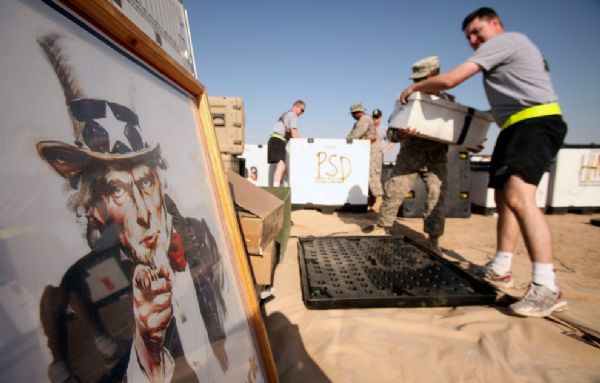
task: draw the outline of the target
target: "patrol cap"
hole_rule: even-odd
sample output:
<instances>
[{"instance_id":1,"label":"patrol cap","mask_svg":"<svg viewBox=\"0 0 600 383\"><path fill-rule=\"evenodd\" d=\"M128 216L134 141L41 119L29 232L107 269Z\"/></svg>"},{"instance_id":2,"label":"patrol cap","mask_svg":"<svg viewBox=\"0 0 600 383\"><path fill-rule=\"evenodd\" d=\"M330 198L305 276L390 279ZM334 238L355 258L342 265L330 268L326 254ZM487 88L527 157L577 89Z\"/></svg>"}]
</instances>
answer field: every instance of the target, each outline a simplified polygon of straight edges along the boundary
<instances>
[{"instance_id":1,"label":"patrol cap","mask_svg":"<svg viewBox=\"0 0 600 383\"><path fill-rule=\"evenodd\" d=\"M356 104L352 104L350 108L350 113L359 112L364 112L366 111L362 103L354 103Z\"/></svg>"},{"instance_id":2,"label":"patrol cap","mask_svg":"<svg viewBox=\"0 0 600 383\"><path fill-rule=\"evenodd\" d=\"M430 56L419 60L412 65L412 74L411 79L420 79L426 77L434 70L439 69L440 65L438 56Z\"/></svg>"},{"instance_id":3,"label":"patrol cap","mask_svg":"<svg viewBox=\"0 0 600 383\"><path fill-rule=\"evenodd\" d=\"M379 109L374 109L372 113L372 118L381 118L382 116L382 111Z\"/></svg>"}]
</instances>

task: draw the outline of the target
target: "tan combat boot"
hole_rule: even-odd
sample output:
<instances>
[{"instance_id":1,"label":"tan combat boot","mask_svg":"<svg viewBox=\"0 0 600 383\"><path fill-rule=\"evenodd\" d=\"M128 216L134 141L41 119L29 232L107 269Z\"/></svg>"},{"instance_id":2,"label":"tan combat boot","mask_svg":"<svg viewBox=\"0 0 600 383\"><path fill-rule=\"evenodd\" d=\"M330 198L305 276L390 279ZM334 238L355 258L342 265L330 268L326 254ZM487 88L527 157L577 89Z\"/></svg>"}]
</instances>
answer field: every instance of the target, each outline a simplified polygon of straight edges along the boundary
<instances>
[{"instance_id":1,"label":"tan combat boot","mask_svg":"<svg viewBox=\"0 0 600 383\"><path fill-rule=\"evenodd\" d=\"M372 211L376 213L379 213L380 211L383 200L382 201L382 196L378 196L374 198L376 199L375 200L371 208Z\"/></svg>"}]
</instances>

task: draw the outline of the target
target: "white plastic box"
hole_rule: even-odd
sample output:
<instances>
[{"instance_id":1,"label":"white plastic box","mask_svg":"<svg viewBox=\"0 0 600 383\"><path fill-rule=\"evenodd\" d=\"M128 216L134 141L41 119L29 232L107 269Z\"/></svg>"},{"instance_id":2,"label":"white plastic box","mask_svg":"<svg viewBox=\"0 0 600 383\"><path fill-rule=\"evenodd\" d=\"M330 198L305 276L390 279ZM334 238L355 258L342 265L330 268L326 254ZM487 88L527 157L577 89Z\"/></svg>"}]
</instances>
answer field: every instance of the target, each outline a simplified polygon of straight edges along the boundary
<instances>
[{"instance_id":1,"label":"white plastic box","mask_svg":"<svg viewBox=\"0 0 600 383\"><path fill-rule=\"evenodd\" d=\"M555 163L551 170L550 183L548 199L548 205L550 213L563 213L572 209L592 212L600 210L600 145L595 144L581 145L570 145L566 144L558 152Z\"/></svg>"},{"instance_id":2,"label":"white plastic box","mask_svg":"<svg viewBox=\"0 0 600 383\"><path fill-rule=\"evenodd\" d=\"M297 138L289 140L289 183L292 193L291 199L292 204L301 205L337 206L352 205L366 205L368 195L368 183L370 159L370 141L364 140L329 139Z\"/></svg>"},{"instance_id":3,"label":"white plastic box","mask_svg":"<svg viewBox=\"0 0 600 383\"><path fill-rule=\"evenodd\" d=\"M259 187L268 186L272 183L272 179L275 168L275 165L268 164L268 149L267 144L245 144L244 151L240 157L245 158L245 172L241 175L244 177L250 182Z\"/></svg>"},{"instance_id":4,"label":"white plastic box","mask_svg":"<svg viewBox=\"0 0 600 383\"><path fill-rule=\"evenodd\" d=\"M388 126L394 128L412 127L418 130L421 137L474 149L483 146L490 125L494 120L490 113L478 111L472 108L431 95L417 92L410 96L406 105L401 105L398 95L394 110L389 119Z\"/></svg>"}]
</instances>

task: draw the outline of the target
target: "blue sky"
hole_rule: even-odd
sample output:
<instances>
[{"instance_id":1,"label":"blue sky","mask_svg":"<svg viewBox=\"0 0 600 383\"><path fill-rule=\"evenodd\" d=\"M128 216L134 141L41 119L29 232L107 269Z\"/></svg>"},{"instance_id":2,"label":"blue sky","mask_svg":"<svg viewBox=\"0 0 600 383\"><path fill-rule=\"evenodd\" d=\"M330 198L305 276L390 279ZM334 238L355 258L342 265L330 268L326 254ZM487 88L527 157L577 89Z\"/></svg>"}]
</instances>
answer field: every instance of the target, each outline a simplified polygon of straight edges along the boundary
<instances>
[{"instance_id":1,"label":"blue sky","mask_svg":"<svg viewBox=\"0 0 600 383\"><path fill-rule=\"evenodd\" d=\"M550 65L553 81L569 130L566 143L600 143L600 126L597 115L600 105L600 0L551 1L490 1L483 3L463 0L445 1L420 0L416 1L384 0L335 2L324 0L287 1L283 0L227 1L204 2L189 0L184 2L188 12L199 80L205 85L208 94L214 96L239 96L244 99L246 114L246 143L266 143L275 119L299 97L307 102L307 112L300 118L299 130L301 137L343 138L350 131L354 121L349 114L350 103L362 102L367 109L381 108L386 121L393 107L396 94L409 85L410 68L413 62L425 56L439 55L443 71L463 62L472 52L461 31L462 20L471 11L481 6L490 6L498 12L507 30L523 32L541 49ZM450 91L463 104L484 110L489 108L483 89L481 74ZM484 153L490 153L497 135L497 127L492 125Z\"/></svg>"}]
</instances>

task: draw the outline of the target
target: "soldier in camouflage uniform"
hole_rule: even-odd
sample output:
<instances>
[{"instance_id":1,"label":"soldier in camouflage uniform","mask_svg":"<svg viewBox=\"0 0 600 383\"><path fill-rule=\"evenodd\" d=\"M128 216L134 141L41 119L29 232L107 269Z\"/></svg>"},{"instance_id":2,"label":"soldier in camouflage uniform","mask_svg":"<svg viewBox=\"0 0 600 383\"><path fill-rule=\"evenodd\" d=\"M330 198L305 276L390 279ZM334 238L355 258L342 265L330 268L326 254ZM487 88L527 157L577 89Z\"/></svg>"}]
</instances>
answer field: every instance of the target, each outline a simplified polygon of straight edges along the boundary
<instances>
[{"instance_id":1,"label":"soldier in camouflage uniform","mask_svg":"<svg viewBox=\"0 0 600 383\"><path fill-rule=\"evenodd\" d=\"M374 202L368 209L378 213L382 203L383 189L381 183L382 155L382 145L377 133L373 118L367 114L362 104L358 103L351 106L350 111L353 118L358 121L354 125L352 131L348 134L347 139L368 139L371 143L370 153L369 188L370 193L374 198ZM380 110L377 118L381 118L381 112Z\"/></svg>"},{"instance_id":2,"label":"soldier in camouflage uniform","mask_svg":"<svg viewBox=\"0 0 600 383\"><path fill-rule=\"evenodd\" d=\"M424 231L429 234L429 240L432 248L439 252L438 238L443 234L445 223L445 211L444 200L446 192L447 168L446 169L448 145L443 143L416 137L417 130L410 128L400 130L397 139L402 140L401 149L396 159L396 163L391 175L384 185L385 191L381 211L378 217L377 224L364 231L371 232L375 230L388 233L396 218L398 210L404 199L411 190L418 176L422 178L425 184L427 192L426 208L424 214ZM439 73L439 60L435 55L418 61L412 66L412 80L417 82ZM441 93L438 96L451 100L451 96Z\"/></svg>"},{"instance_id":3,"label":"soldier in camouflage uniform","mask_svg":"<svg viewBox=\"0 0 600 383\"><path fill-rule=\"evenodd\" d=\"M372 113L375 129L375 141L372 140L370 156L370 163L369 182L371 193L374 198L373 203L369 210L379 214L383 199L383 190L381 178L383 162L383 144L379 129L381 125L382 111L379 109L374 109ZM377 189L377 194L373 191Z\"/></svg>"}]
</instances>

